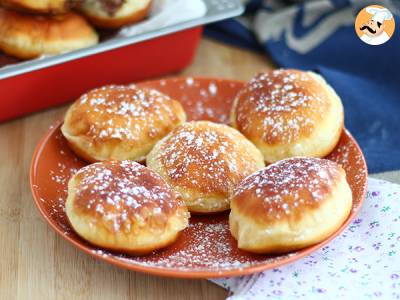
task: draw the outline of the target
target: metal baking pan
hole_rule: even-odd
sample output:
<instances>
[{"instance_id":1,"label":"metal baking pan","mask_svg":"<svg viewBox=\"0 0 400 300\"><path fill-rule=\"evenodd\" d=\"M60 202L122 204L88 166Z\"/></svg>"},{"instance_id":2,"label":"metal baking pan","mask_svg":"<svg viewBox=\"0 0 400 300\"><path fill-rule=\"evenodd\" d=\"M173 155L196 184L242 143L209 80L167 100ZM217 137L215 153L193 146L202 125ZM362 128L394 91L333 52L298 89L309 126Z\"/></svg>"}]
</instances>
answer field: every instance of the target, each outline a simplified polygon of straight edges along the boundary
<instances>
[{"instance_id":1,"label":"metal baking pan","mask_svg":"<svg viewBox=\"0 0 400 300\"><path fill-rule=\"evenodd\" d=\"M6 120L48 107L71 101L87 90L103 84L132 82L181 70L191 62L202 33L202 25L240 15L244 9L240 0L203 0L207 8L206 14L202 17L130 37L116 37L102 42L95 46L59 55L28 61L13 64L0 68L0 92L2 96L0 103L0 121Z\"/></svg>"}]
</instances>

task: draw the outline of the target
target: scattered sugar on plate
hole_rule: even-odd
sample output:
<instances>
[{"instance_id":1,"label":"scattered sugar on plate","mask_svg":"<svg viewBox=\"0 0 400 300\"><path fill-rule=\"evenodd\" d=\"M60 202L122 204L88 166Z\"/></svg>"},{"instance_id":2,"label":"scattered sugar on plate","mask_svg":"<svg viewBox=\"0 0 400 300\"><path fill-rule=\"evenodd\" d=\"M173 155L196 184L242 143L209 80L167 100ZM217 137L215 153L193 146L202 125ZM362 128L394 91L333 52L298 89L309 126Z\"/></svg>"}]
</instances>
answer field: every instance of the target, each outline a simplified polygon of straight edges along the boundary
<instances>
[{"instance_id":1,"label":"scattered sugar on plate","mask_svg":"<svg viewBox=\"0 0 400 300\"><path fill-rule=\"evenodd\" d=\"M167 248L156 251L150 255L141 257L112 253L94 246L90 246L94 255L104 258L129 264L164 269L183 271L207 271L220 272L228 270L242 270L250 266L255 266L267 263L278 262L298 254L294 253L273 257L249 254L238 250L235 242L230 235L227 220L227 215L223 216L215 215L210 223L206 222L200 217L192 216L190 227L186 229L176 243ZM58 161L48 173L49 180L53 181L57 196L54 200L41 195L40 200L41 205L51 211L50 217L65 234L79 240L79 238L70 227L64 211L67 194L67 184L70 177L84 164L72 154L60 132L56 132L55 140L58 144ZM214 106L212 101L219 101L218 92L221 88L217 88L219 84L217 80L215 84L216 90L211 83L204 89L197 88L198 92L196 99L189 98L182 89L182 98L186 98L185 103L189 106L191 119L211 119L223 123L227 122L229 113ZM351 186L356 195L362 192L362 186L365 174L360 170L363 170L363 160L357 153L355 145L342 138L337 148L328 158L342 165L348 174L352 174L355 181ZM185 86L191 90L200 85L200 80L193 79L192 86L186 82ZM166 86L166 80L160 80L160 86ZM233 82L228 85L233 88L238 85ZM355 165L350 165L350 157L354 161ZM182 82L174 78L171 82ZM39 192L42 187L34 186ZM359 205L355 202L353 209Z\"/></svg>"},{"instance_id":2,"label":"scattered sugar on plate","mask_svg":"<svg viewBox=\"0 0 400 300\"><path fill-rule=\"evenodd\" d=\"M208 90L212 96L215 96L217 94L218 90L217 85L213 82L211 82L208 87Z\"/></svg>"},{"instance_id":3,"label":"scattered sugar on plate","mask_svg":"<svg viewBox=\"0 0 400 300\"><path fill-rule=\"evenodd\" d=\"M187 86L192 86L194 82L193 78L191 77L187 77L186 82Z\"/></svg>"}]
</instances>

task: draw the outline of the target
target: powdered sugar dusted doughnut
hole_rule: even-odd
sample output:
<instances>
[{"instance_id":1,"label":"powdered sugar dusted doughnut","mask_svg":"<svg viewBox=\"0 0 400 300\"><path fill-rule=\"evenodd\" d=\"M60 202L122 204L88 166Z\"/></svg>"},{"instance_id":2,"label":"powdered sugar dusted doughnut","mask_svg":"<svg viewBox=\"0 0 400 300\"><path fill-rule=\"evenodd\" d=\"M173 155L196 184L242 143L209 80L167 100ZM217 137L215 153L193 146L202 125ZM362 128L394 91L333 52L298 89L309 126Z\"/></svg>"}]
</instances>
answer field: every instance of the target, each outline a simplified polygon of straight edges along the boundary
<instances>
[{"instance_id":1,"label":"powdered sugar dusted doughnut","mask_svg":"<svg viewBox=\"0 0 400 300\"><path fill-rule=\"evenodd\" d=\"M231 115L231 123L259 148L267 162L273 162L286 158L297 156L323 157L330 153L336 145L340 137L343 127L343 107L339 97L323 78L314 73L295 70L285 70L281 69L266 73L259 73L240 91L235 100Z\"/></svg>"},{"instance_id":2,"label":"powdered sugar dusted doughnut","mask_svg":"<svg viewBox=\"0 0 400 300\"><path fill-rule=\"evenodd\" d=\"M350 212L352 205L352 194L346 179L345 171L336 163L325 159L309 158L291 158L271 165L244 179L236 188L231 200L230 229L233 236L237 239L239 248L257 253L277 253L286 252L306 247L324 240L338 229L346 219Z\"/></svg>"},{"instance_id":3,"label":"powdered sugar dusted doughnut","mask_svg":"<svg viewBox=\"0 0 400 300\"><path fill-rule=\"evenodd\" d=\"M155 90L139 88L135 86L110 85L90 91L82 96L70 107L66 114L64 123L61 129L73 150L84 159L91 162L114 159L119 160L129 159L139 161L143 161L156 142L165 136L174 128L186 120L186 115L180 103Z\"/></svg>"},{"instance_id":4,"label":"powdered sugar dusted doughnut","mask_svg":"<svg viewBox=\"0 0 400 300\"><path fill-rule=\"evenodd\" d=\"M175 240L179 232L188 225L189 214L183 202L161 177L147 168L133 161L109 161L92 164L79 170L70 180L68 186L68 197L66 203L66 213L73 228L82 238L98 246L118 251L140 254L147 253L151 251L168 245Z\"/></svg>"},{"instance_id":5,"label":"powdered sugar dusted doughnut","mask_svg":"<svg viewBox=\"0 0 400 300\"><path fill-rule=\"evenodd\" d=\"M236 130L225 125L204 121L186 123L175 129L166 137L157 144L147 157L147 166L158 173L177 191L181 194L190 212L205 213L216 212L229 209L229 201L228 197L240 180L263 167L264 163L262 155L255 146Z\"/></svg>"}]
</instances>

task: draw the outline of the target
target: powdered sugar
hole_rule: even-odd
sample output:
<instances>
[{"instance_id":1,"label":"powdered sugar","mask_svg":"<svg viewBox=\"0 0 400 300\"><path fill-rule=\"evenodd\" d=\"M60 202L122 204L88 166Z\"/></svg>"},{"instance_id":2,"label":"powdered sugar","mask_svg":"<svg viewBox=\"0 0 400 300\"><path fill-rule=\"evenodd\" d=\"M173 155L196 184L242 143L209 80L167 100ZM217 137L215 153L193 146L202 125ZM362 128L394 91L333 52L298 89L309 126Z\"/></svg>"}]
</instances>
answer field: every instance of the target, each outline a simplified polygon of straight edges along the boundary
<instances>
[{"instance_id":1,"label":"powdered sugar","mask_svg":"<svg viewBox=\"0 0 400 300\"><path fill-rule=\"evenodd\" d=\"M169 79L169 87L164 90L165 85L160 85L160 90L167 93L172 92L171 95L175 96L175 92L179 91L179 99L186 111L190 120L208 120L220 123L228 123L229 119L229 107L235 95L235 91L240 87L240 82L231 81L227 82L224 80L217 79L213 80L208 80L192 77L188 77L184 79L179 78ZM233 91L231 99L224 96L224 85L228 85ZM223 102L220 101L221 97L224 98ZM172 86L176 87L171 91Z\"/></svg>"},{"instance_id":2,"label":"powdered sugar","mask_svg":"<svg viewBox=\"0 0 400 300\"><path fill-rule=\"evenodd\" d=\"M127 86L115 85L110 85L101 88L95 89L85 94L75 103L70 114L70 118L66 120L71 126L75 126L86 129L82 134L87 136L94 140L106 140L110 139L140 141L146 134L151 137L160 136L165 135L165 130L173 125L180 123L177 113L176 106L171 98L155 90L138 88L134 85Z\"/></svg>"},{"instance_id":3,"label":"powdered sugar","mask_svg":"<svg viewBox=\"0 0 400 300\"><path fill-rule=\"evenodd\" d=\"M148 222L147 227L155 230L165 227L167 221L166 217L176 213L178 209L183 203L177 200L175 194L161 178L161 177L140 164L130 161L109 161L90 165L83 168L75 174L75 184L74 208L86 215L90 214L103 221L104 225L109 227L114 231L121 231L128 232ZM143 210L147 210L145 216L141 215ZM159 212L164 212L162 217ZM159 222L154 222L156 217Z\"/></svg>"},{"instance_id":4,"label":"powdered sugar","mask_svg":"<svg viewBox=\"0 0 400 300\"><path fill-rule=\"evenodd\" d=\"M336 148L332 153L327 156L327 159L334 161L342 166L346 172L347 178L353 182L352 190L353 194L353 198L357 198L362 194L364 187L365 178L367 177L367 168L364 160L360 153L357 145L349 140L351 135L346 129L346 134L343 134Z\"/></svg>"},{"instance_id":5,"label":"powdered sugar","mask_svg":"<svg viewBox=\"0 0 400 300\"><path fill-rule=\"evenodd\" d=\"M46 211L50 221L60 230L86 248L92 250L93 254L99 258L121 263L133 268L137 266L162 269L171 271L194 272L207 271L215 273L226 271L246 269L250 266L259 266L271 263L278 263L302 254L298 252L286 255L274 256L254 255L237 249L236 243L230 235L227 220L228 214L221 214L204 217L193 216L190 220L191 226L184 230L180 238L168 248L157 251L147 256L138 257L110 252L85 243L82 239L73 232L66 218L64 210L64 202L66 198L66 183L74 172L84 165L69 149L58 128L46 144L44 149L51 148L55 156L55 163L51 163L49 167L51 171L39 172L37 176L45 179L45 186L42 181L38 186L34 186L41 198L39 205ZM167 86L176 80L185 85L176 99L192 109L187 109L189 119L207 118L208 114L214 116L215 120L226 120L229 113L230 95L222 92L228 85L232 90L232 96L241 86L241 82L232 82L226 83L215 80L218 90L216 96L211 96L208 90L209 82L203 83L201 79L193 78L193 85L187 85L185 80L167 79L159 82L159 87ZM343 165L353 192L354 201L353 205L354 209L358 208L365 183L365 167L360 153L354 143L348 137L349 133L344 133L338 146L328 158L333 160ZM207 98L200 96L199 88L200 84L207 93ZM39 159L38 164L48 163L47 154ZM217 153L210 152L210 157L214 157ZM194 106L199 103L197 108Z\"/></svg>"},{"instance_id":6,"label":"powdered sugar","mask_svg":"<svg viewBox=\"0 0 400 300\"><path fill-rule=\"evenodd\" d=\"M185 231L177 243L184 243L186 246L176 250L173 245L166 249L154 252L151 256L145 257L132 257L124 255L114 255L103 251L93 250L96 254L112 256L112 258L128 264L157 268L168 269L172 269L178 271L220 271L237 269L241 269L259 264L278 262L294 255L294 253L277 257L271 257L259 255L250 255L237 249L236 244L229 232L229 226L225 216L223 222L221 216L216 216L214 221L208 221L204 222L204 217L194 217L195 219Z\"/></svg>"},{"instance_id":7,"label":"powdered sugar","mask_svg":"<svg viewBox=\"0 0 400 300\"><path fill-rule=\"evenodd\" d=\"M329 103L326 99L326 93L321 89L319 90L312 86L319 83L308 73L302 72L296 72L285 70L276 70L270 73L261 73L251 79L245 88L238 95L239 103L237 107L237 124L242 132L250 134L262 125L263 134L262 140L272 143L277 140L288 143L294 140L301 134L308 134L314 131L315 125L315 121L321 118L329 107ZM251 119L255 122L262 122L262 124L252 123Z\"/></svg>"},{"instance_id":8,"label":"powdered sugar","mask_svg":"<svg viewBox=\"0 0 400 300\"><path fill-rule=\"evenodd\" d=\"M208 87L208 90L211 95L216 95L218 91L217 85L214 83L210 83Z\"/></svg>"},{"instance_id":9,"label":"powdered sugar","mask_svg":"<svg viewBox=\"0 0 400 300\"><path fill-rule=\"evenodd\" d=\"M257 157L258 150L235 130L229 127L208 122L189 122L177 128L162 142L157 160L161 162L167 173L168 179L180 186L194 189L206 193L220 193L226 196L241 179L259 169L263 164L261 154Z\"/></svg>"},{"instance_id":10,"label":"powdered sugar","mask_svg":"<svg viewBox=\"0 0 400 300\"><path fill-rule=\"evenodd\" d=\"M340 179L340 167L332 161L314 158L290 158L273 164L264 169L259 171L252 175L247 177L235 190L232 198L236 205L248 205L250 197L254 195L261 201L252 203L259 210L264 210L263 220L268 220L279 219L286 215L301 211L306 207L315 207L328 196L333 192L333 188Z\"/></svg>"}]
</instances>

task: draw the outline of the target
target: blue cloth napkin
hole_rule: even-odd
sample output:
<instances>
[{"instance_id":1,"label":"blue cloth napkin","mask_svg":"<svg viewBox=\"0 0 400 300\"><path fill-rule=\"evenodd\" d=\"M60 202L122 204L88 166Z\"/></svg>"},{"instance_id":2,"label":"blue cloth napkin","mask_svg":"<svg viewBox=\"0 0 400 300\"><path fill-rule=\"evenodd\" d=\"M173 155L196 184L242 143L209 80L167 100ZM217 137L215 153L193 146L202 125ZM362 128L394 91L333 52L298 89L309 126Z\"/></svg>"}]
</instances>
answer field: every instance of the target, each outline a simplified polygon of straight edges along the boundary
<instances>
[{"instance_id":1,"label":"blue cloth napkin","mask_svg":"<svg viewBox=\"0 0 400 300\"><path fill-rule=\"evenodd\" d=\"M206 29L206 34L228 43L258 51L263 51L273 59L277 65L283 67L317 71L333 86L343 101L345 108L345 124L356 138L363 150L371 173L400 169L400 1L394 0L379 1L347 0L282 1L276 0L252 0L247 3L246 14L242 17L211 24ZM387 43L377 46L371 46L364 43L357 37L354 27L355 18L360 10L369 4L380 4L389 9L394 15L398 28Z\"/></svg>"}]
</instances>

